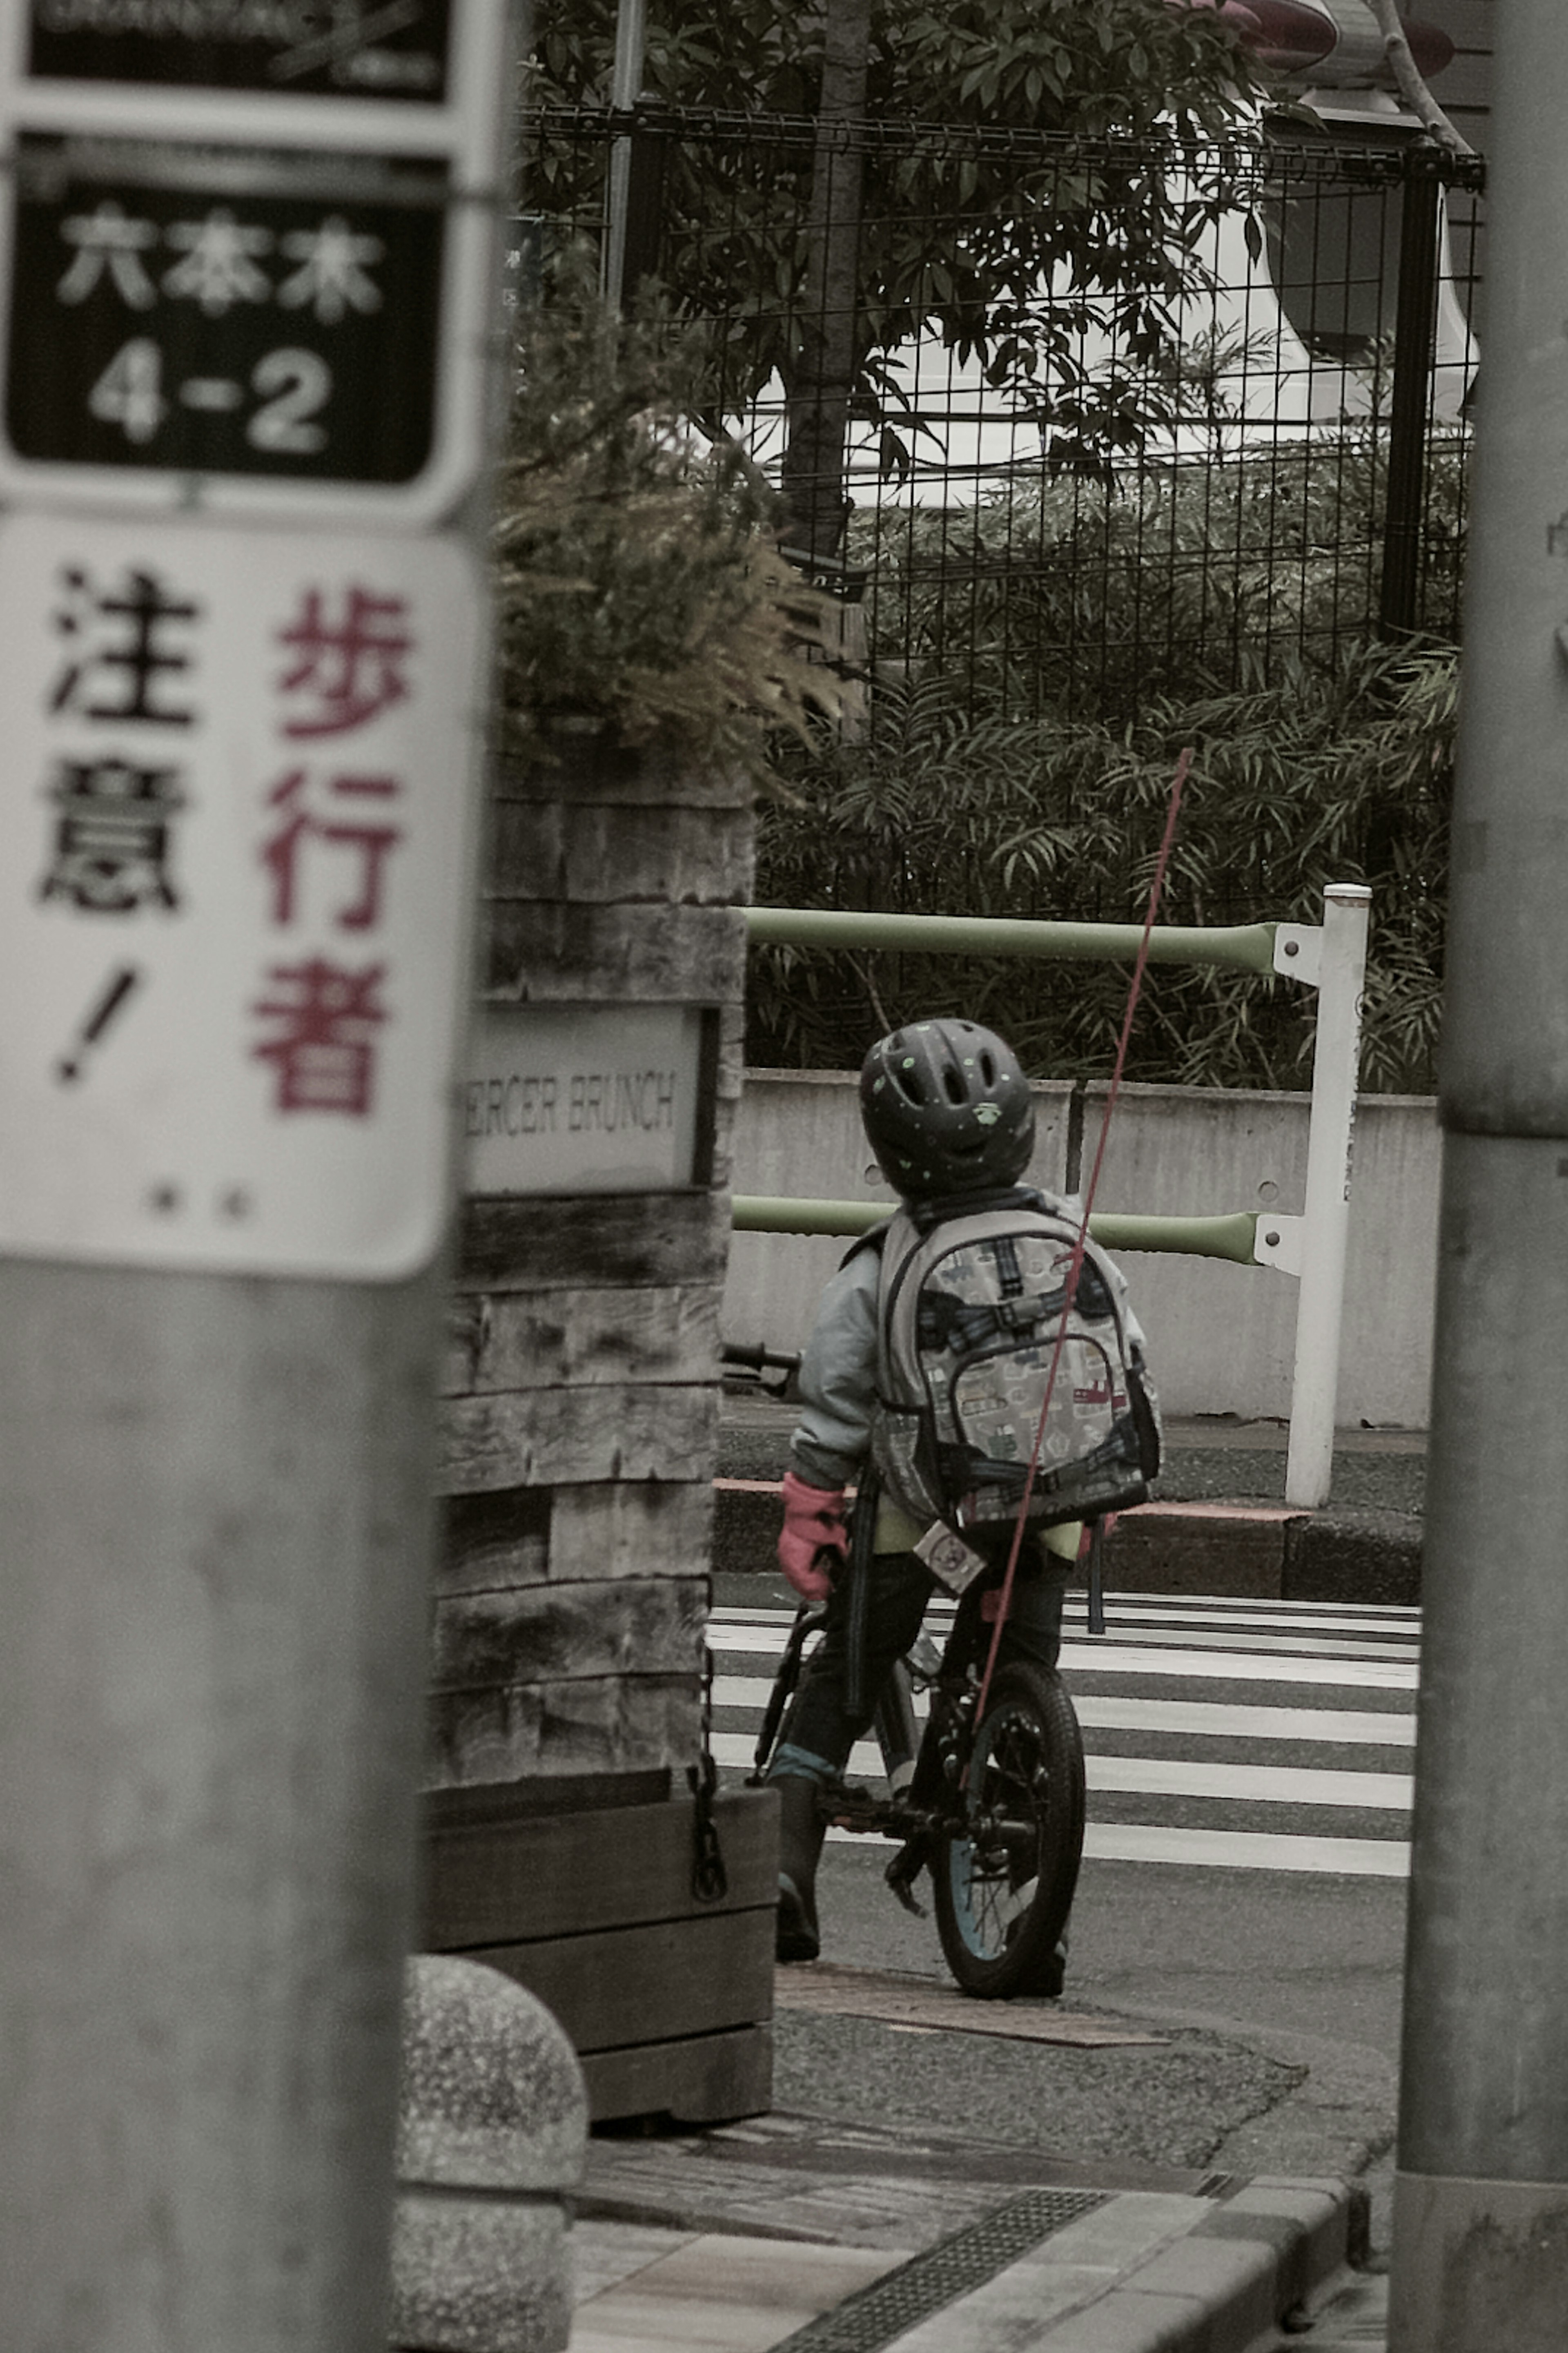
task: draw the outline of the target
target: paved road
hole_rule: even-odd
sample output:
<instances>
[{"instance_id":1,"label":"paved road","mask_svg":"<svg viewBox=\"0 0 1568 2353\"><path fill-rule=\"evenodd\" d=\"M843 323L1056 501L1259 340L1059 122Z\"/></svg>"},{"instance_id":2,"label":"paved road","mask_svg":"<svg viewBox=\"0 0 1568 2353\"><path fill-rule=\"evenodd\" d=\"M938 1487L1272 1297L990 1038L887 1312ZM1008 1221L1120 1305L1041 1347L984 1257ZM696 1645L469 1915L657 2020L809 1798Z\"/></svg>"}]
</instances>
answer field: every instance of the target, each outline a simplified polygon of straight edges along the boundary
<instances>
[{"instance_id":1,"label":"paved road","mask_svg":"<svg viewBox=\"0 0 1568 2353\"><path fill-rule=\"evenodd\" d=\"M1405 1877L1419 1616L1415 1610L1112 1597L1104 1636L1087 1633L1082 1594L1070 1595L1061 1664L1084 1731L1090 1796L1086 1854L1090 1860L1394 1878ZM722 1767L746 1767L790 1616L772 1609L717 1611L709 1636L716 1656L714 1751ZM880 1767L875 1744L865 1743L851 1759L851 1774L873 1778ZM952 1609L935 1605L927 1627L940 1642Z\"/></svg>"},{"instance_id":2,"label":"paved road","mask_svg":"<svg viewBox=\"0 0 1568 2353\"><path fill-rule=\"evenodd\" d=\"M922 2039L842 2021L779 2019L779 2105L955 2125L983 2114L993 2132L1057 2148L1259 2172L1349 2172L1375 2158L1392 2138L1398 2039L1417 1624L1415 1612L1111 1597L1108 1635L1090 1639L1072 1595L1063 1662L1089 1752L1090 1827L1076 1908L1066 2006L1149 2020L1172 2037L1160 2053L1043 2052L947 2034ZM881 1885L883 1846L846 1834L826 1854L820 1888L826 1953L837 1962L943 1978L933 1924L909 1920ZM715 1748L728 1777L745 1770L788 1612L735 1606L715 1614ZM854 1768L870 1776L879 1761L868 1747ZM1380 2179L1373 2232L1386 2230Z\"/></svg>"}]
</instances>

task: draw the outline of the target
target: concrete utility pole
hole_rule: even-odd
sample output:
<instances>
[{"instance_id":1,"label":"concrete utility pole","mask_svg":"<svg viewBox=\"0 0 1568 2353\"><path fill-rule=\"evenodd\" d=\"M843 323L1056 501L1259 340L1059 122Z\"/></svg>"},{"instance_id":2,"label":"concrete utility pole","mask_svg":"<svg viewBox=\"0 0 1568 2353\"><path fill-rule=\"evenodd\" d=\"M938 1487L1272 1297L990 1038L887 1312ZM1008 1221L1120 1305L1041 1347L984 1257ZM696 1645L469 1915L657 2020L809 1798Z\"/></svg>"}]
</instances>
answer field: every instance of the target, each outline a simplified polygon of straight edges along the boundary
<instances>
[{"instance_id":1,"label":"concrete utility pole","mask_svg":"<svg viewBox=\"0 0 1568 2353\"><path fill-rule=\"evenodd\" d=\"M423 1712L438 1269L454 1153L451 1087L467 995L486 628L478 533L493 398L505 14L497 0L416 3L302 42L288 12L244 25L172 11L130 33L85 11L13 7L0 48L1 417L0 1305L0 2333L13 2353L384 2353L392 2148Z\"/></svg>"},{"instance_id":2,"label":"concrete utility pole","mask_svg":"<svg viewBox=\"0 0 1568 2353\"><path fill-rule=\"evenodd\" d=\"M1568 888L1568 169L1560 130L1568 110L1568 54L1557 0L1510 0L1499 9L1489 241L1471 547L1441 1104L1446 1137L1424 1593L1426 1608L1390 2329L1392 2353L1561 2353L1568 2327L1568 980L1563 908Z\"/></svg>"}]
</instances>

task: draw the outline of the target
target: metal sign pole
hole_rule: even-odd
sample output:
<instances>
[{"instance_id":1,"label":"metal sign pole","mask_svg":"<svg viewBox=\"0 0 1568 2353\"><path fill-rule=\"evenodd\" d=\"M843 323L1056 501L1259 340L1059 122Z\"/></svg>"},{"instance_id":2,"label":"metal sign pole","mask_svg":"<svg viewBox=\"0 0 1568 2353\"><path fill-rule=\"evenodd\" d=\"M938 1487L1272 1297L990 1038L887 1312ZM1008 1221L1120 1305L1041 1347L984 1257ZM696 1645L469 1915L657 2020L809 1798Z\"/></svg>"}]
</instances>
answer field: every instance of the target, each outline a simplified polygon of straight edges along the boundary
<instances>
[{"instance_id":1,"label":"metal sign pole","mask_svg":"<svg viewBox=\"0 0 1568 2353\"><path fill-rule=\"evenodd\" d=\"M1287 1503L1307 1510L1326 1504L1331 1485L1339 1361L1349 1229L1352 1139L1359 1074L1361 1025L1371 893L1364 884L1331 884L1325 889L1308 1156L1300 1239L1301 1257L1285 1493Z\"/></svg>"},{"instance_id":2,"label":"metal sign pole","mask_svg":"<svg viewBox=\"0 0 1568 2353\"><path fill-rule=\"evenodd\" d=\"M393 2127L423 1698L439 1263L454 1152L450 1092L466 999L486 630L478 540L505 66L491 0L334 14L331 39L289 47L291 12L165 13L145 32L36 4L10 9L0 42L0 132L14 161L0 215L0 607L5 857L0 871L0 2004L9 2022L0 2225L7 2341L24 2348L190 2344L226 2353L380 2353L384 2345Z\"/></svg>"}]
</instances>

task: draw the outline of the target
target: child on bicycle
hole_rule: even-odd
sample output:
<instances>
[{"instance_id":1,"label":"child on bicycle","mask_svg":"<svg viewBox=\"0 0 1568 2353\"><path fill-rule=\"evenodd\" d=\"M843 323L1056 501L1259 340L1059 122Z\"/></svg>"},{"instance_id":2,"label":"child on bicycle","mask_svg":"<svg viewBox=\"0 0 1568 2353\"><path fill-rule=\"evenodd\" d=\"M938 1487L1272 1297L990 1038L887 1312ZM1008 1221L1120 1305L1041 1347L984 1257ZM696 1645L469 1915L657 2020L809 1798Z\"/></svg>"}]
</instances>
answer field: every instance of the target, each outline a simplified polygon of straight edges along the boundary
<instances>
[{"instance_id":1,"label":"child on bicycle","mask_svg":"<svg viewBox=\"0 0 1568 2353\"><path fill-rule=\"evenodd\" d=\"M864 1608L859 1704L852 1714L847 1611L832 1603L835 1575L848 1560L844 1491L867 1464L876 1403L883 1224L858 1241L825 1290L800 1368L801 1413L783 1487L784 1519L776 1551L784 1577L805 1602L830 1602L824 1628L767 1773L782 1801L777 1957L782 1962L815 1959L820 1949L814 1883L826 1824L822 1795L840 1782L853 1743L867 1731L893 1664L916 1641L935 1580L915 1548L926 1529L887 1495L878 1499ZM860 1074L860 1106L866 1134L881 1169L905 1202L942 1216L1041 1204L1041 1196L1019 1185L1034 1151L1036 1111L1016 1055L995 1033L963 1019L933 1018L905 1026L872 1046ZM1080 1541L1077 1522L1028 1532L1022 1547L1007 1623L1008 1646L1050 1670L1058 1660L1064 1588ZM1122 1298L1123 1314L1132 1345L1143 1344ZM1055 1991L1059 1991L1065 1945L1059 1948Z\"/></svg>"}]
</instances>

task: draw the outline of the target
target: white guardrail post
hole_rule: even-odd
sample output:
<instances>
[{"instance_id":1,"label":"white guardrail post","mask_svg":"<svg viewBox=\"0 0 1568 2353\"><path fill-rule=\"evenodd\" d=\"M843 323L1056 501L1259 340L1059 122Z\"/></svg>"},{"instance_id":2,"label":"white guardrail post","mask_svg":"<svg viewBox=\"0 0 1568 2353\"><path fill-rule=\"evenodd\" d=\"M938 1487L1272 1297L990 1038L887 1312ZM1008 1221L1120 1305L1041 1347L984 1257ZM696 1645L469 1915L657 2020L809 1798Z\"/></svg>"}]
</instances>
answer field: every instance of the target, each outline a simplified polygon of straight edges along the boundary
<instances>
[{"instance_id":1,"label":"white guardrail post","mask_svg":"<svg viewBox=\"0 0 1568 2353\"><path fill-rule=\"evenodd\" d=\"M1359 1050L1371 891L1362 884L1327 885L1317 974L1319 995L1304 1209L1300 1236L1300 1285L1284 1500L1293 1506L1315 1510L1327 1504L1331 1480L1338 1369L1348 1238L1352 1135L1359 1071ZM1310 982L1306 954L1310 936L1293 927L1280 926L1277 967Z\"/></svg>"}]
</instances>

